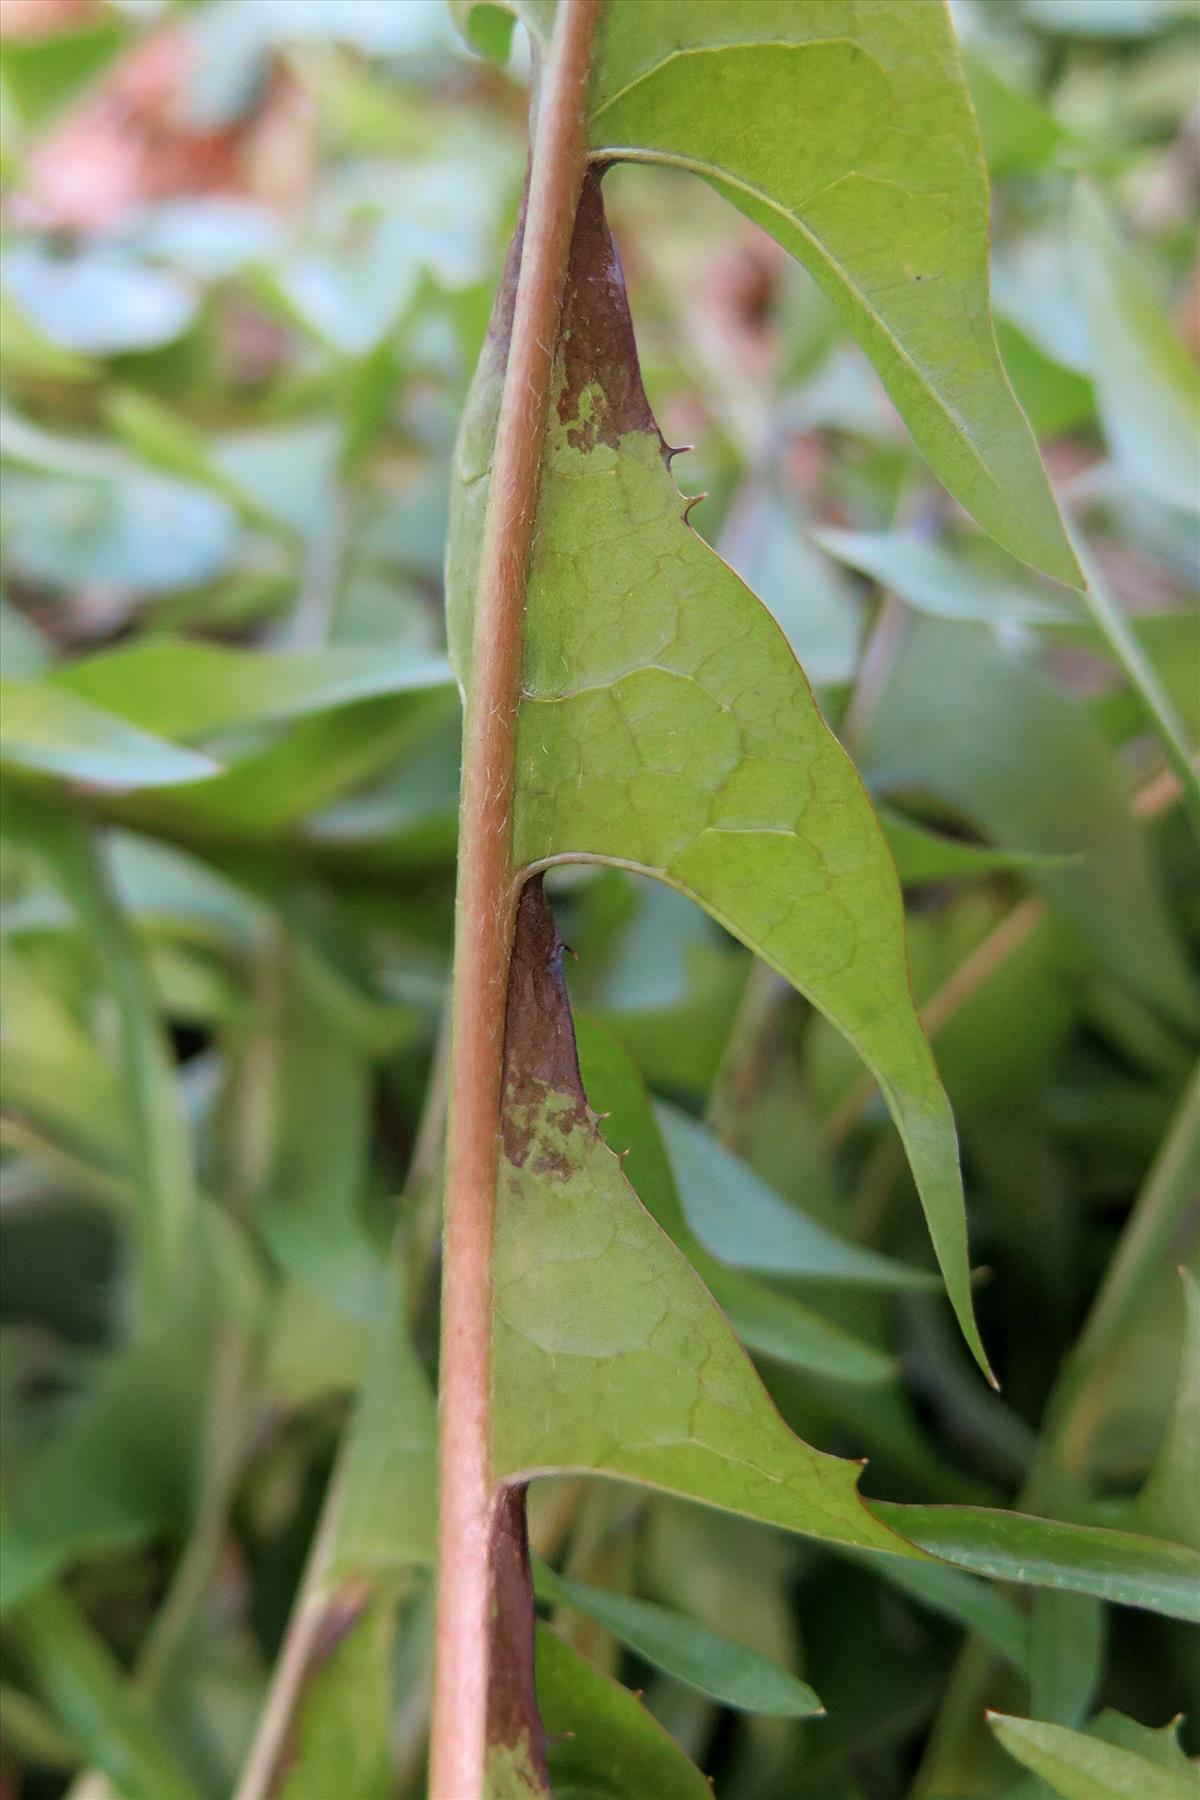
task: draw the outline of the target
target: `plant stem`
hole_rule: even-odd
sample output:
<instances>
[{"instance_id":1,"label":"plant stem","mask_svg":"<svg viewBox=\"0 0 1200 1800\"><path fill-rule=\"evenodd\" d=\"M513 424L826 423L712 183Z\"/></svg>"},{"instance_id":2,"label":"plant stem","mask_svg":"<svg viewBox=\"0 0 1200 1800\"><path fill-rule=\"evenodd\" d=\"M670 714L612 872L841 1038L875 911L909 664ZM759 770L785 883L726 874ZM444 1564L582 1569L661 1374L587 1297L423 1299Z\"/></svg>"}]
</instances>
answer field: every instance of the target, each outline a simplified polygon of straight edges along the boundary
<instances>
[{"instance_id":1,"label":"plant stem","mask_svg":"<svg viewBox=\"0 0 1200 1800\"><path fill-rule=\"evenodd\" d=\"M446 1172L440 1390L439 1543L430 1800L475 1800L483 1787L490 1594L489 1537L495 1494L489 1466L490 1263L496 1177L504 1019L516 893L511 857L512 796L526 579L566 263L585 163L584 107L597 0L562 0L539 94L532 140L524 240L493 461L476 600L472 680L465 721L452 1027L450 1125Z\"/></svg>"}]
</instances>

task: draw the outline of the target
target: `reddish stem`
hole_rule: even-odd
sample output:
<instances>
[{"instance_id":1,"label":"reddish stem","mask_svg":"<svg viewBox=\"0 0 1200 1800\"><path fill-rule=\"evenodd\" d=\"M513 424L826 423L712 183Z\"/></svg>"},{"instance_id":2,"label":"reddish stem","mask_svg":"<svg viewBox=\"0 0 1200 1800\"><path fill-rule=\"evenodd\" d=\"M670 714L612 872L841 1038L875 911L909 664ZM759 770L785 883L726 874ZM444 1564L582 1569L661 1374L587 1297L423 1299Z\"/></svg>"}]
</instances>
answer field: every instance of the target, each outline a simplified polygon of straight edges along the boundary
<instances>
[{"instance_id":1,"label":"reddish stem","mask_svg":"<svg viewBox=\"0 0 1200 1800\"><path fill-rule=\"evenodd\" d=\"M553 41L538 93L523 247L492 469L475 613L473 671L464 736L446 1184L440 1390L440 1516L429 1800L478 1800L484 1790L493 1517L499 1495L490 1470L490 1269L496 1180L505 999L517 894L511 855L512 799L525 589L566 264L586 155L583 113L598 0L559 0Z\"/></svg>"}]
</instances>

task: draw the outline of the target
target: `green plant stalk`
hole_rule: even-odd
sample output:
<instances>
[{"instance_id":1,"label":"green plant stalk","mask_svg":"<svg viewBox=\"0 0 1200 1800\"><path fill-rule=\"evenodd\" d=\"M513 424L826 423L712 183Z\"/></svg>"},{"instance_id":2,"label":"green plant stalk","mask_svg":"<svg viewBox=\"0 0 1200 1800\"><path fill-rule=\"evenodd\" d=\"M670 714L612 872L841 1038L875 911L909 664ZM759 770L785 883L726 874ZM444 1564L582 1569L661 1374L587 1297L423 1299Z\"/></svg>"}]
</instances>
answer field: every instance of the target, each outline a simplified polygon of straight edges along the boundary
<instances>
[{"instance_id":1,"label":"green plant stalk","mask_svg":"<svg viewBox=\"0 0 1200 1800\"><path fill-rule=\"evenodd\" d=\"M532 137L524 242L495 448L478 581L472 678L464 730L445 1206L440 1387L438 1575L430 1782L431 1800L475 1800L484 1786L492 1523L497 1493L490 1469L490 1288L505 1007L517 892L511 853L512 805L526 579L567 257L585 164L584 107L597 0L563 0L538 94Z\"/></svg>"}]
</instances>

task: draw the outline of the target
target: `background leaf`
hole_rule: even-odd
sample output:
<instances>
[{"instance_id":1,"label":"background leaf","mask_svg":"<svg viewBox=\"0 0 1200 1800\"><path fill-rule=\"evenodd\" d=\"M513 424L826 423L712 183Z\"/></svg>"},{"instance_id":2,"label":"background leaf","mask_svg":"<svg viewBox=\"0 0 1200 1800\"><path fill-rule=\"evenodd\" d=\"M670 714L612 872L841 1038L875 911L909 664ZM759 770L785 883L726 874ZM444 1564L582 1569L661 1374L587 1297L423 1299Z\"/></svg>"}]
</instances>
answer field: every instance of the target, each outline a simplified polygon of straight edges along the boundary
<instances>
[{"instance_id":1,"label":"background leaf","mask_svg":"<svg viewBox=\"0 0 1200 1800\"><path fill-rule=\"evenodd\" d=\"M1101 1743L1086 1734L1043 1722L992 1715L989 1721L998 1740L1010 1754L1048 1782L1053 1792L1071 1800L1108 1800L1108 1796L1143 1796L1145 1800L1180 1800L1196 1791L1195 1775L1168 1770L1131 1751Z\"/></svg>"}]
</instances>

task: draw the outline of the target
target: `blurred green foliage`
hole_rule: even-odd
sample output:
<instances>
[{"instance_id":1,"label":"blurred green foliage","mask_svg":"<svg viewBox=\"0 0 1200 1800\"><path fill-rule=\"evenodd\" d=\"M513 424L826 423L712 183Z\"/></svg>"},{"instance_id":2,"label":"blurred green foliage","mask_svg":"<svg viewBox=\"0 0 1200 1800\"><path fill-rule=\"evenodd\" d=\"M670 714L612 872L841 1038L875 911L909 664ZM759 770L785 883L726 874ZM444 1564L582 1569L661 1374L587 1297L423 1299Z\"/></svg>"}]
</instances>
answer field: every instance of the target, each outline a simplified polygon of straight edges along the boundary
<instances>
[{"instance_id":1,"label":"blurred green foliage","mask_svg":"<svg viewBox=\"0 0 1200 1800\"><path fill-rule=\"evenodd\" d=\"M451 940L459 711L443 648L442 579L450 450L521 190L526 76L472 59L438 0L96 0L29 26L6 18L0 86L3 171L3 1161L0 1172L3 1488L0 1791L29 1800L109 1791L146 1800L233 1793L270 1693L289 1747L288 1800L420 1794L428 1708L429 1536L443 1006ZM1132 689L1078 602L986 543L937 487L812 281L702 185L628 168L607 183L651 398L698 503L690 518L771 606L885 817L908 897L911 969L963 1139L979 1315L1004 1394L985 1392L949 1322L895 1134L843 1039L683 899L612 868L563 870L553 885L588 1043L616 1045L660 1102L677 1234L742 1332L786 1421L817 1447L870 1459L863 1490L879 1500L1005 1506L1181 1537L1198 1427L1177 1264L1195 1262L1197 884L1194 835ZM1195 1752L1200 1681L1185 1626L1133 1608L874 1566L631 1487L554 1481L531 1493L531 1536L549 1564L539 1676L563 1794L597 1792L598 1770L623 1769L621 1793L699 1793L673 1739L731 1800L1045 1795L1075 1732L1105 1779L1147 1759L1178 1785L1188 1765L1150 1732L1181 1711ZM1195 16L1187 0L960 0L954 9L993 181L994 300L1002 353L1067 512L1189 732L1199 732ZM329 1629L291 1691L280 1653L308 1561Z\"/></svg>"}]
</instances>

